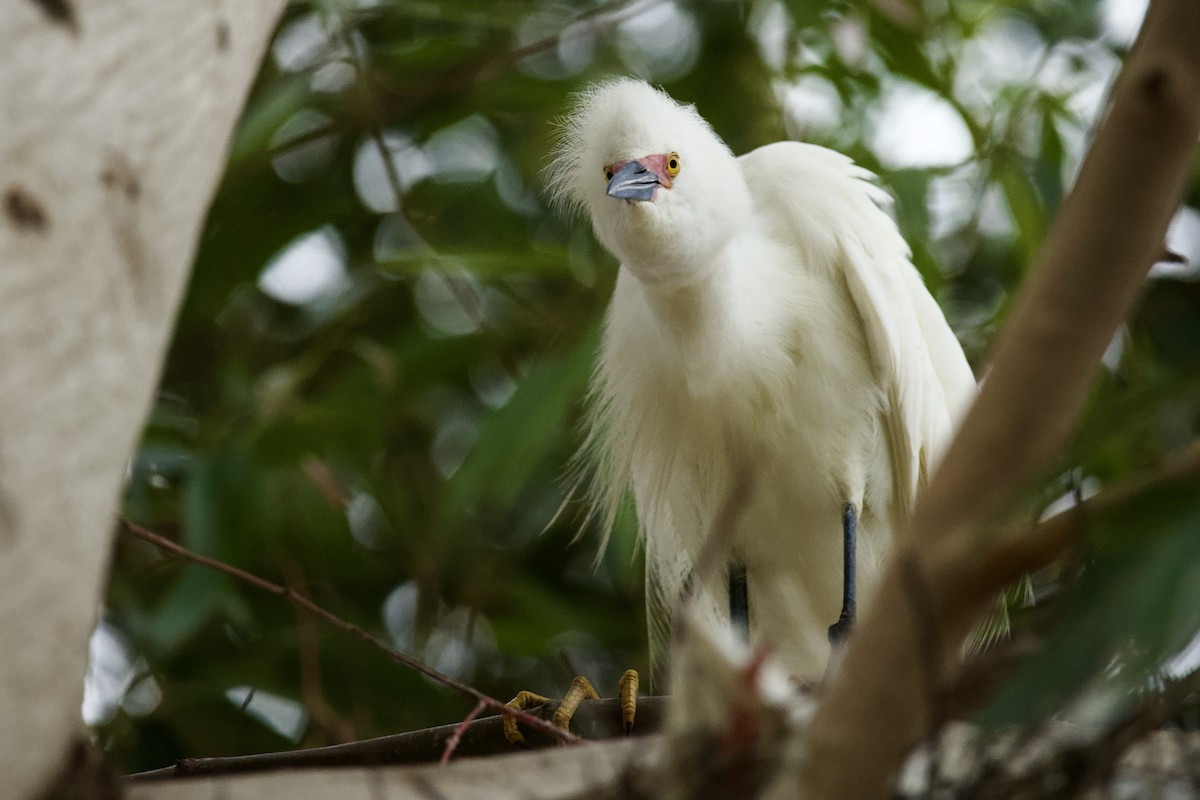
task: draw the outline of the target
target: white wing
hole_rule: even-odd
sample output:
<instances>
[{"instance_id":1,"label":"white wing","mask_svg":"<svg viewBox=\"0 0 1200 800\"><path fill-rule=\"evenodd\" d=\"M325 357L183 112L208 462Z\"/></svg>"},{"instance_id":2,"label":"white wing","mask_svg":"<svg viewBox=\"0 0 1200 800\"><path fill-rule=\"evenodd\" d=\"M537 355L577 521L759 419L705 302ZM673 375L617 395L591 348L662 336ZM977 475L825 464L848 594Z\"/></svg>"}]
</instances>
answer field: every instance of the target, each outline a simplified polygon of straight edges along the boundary
<instances>
[{"instance_id":1,"label":"white wing","mask_svg":"<svg viewBox=\"0 0 1200 800\"><path fill-rule=\"evenodd\" d=\"M974 395L976 384L965 355L910 259L910 251L890 217L879 206L890 198L870 181L874 176L842 154L817 146L785 141L757 149L739 159L759 211L773 236L795 248L808 269L839 271L860 316L876 376L887 402L883 413L893 476L893 525L907 518L915 492L948 443L953 427Z\"/></svg>"}]
</instances>

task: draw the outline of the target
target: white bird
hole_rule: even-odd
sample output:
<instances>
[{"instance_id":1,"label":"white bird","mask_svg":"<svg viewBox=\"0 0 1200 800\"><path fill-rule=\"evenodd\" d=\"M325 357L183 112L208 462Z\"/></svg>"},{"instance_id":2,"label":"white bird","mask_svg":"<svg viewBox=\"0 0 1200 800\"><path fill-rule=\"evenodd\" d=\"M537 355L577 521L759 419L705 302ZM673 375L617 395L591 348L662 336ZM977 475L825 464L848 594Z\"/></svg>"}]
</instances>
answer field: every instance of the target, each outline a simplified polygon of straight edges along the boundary
<instances>
[{"instance_id":1,"label":"white bird","mask_svg":"<svg viewBox=\"0 0 1200 800\"><path fill-rule=\"evenodd\" d=\"M621 498L631 489L646 553L646 599L654 668L662 668L673 612L690 586L713 625L747 625L751 643L768 641L785 670L810 681L823 676L833 639L853 616L855 575L860 603L869 602L885 553L977 386L961 347L909 259L910 251L882 206L888 199L869 173L838 152L807 144L780 141L736 158L698 113L639 80L623 79L590 88L568 117L546 174L554 199L589 216L597 238L622 264L607 316L583 453L590 467L589 503L609 534ZM736 515L728 569L696 586L696 561L742 463L750 465L752 490Z\"/></svg>"}]
</instances>

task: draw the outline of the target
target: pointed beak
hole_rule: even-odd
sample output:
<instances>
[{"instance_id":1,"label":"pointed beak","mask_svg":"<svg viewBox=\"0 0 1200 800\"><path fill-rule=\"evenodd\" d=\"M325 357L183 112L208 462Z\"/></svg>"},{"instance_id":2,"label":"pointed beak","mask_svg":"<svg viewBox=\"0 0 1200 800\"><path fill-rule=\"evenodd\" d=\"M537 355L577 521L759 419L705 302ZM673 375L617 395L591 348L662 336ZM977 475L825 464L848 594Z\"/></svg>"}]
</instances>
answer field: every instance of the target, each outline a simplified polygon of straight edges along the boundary
<instances>
[{"instance_id":1,"label":"pointed beak","mask_svg":"<svg viewBox=\"0 0 1200 800\"><path fill-rule=\"evenodd\" d=\"M658 175L639 161L634 160L626 163L615 173L608 183L606 192L611 197L628 200L648 201L652 199L656 188L661 185Z\"/></svg>"}]
</instances>

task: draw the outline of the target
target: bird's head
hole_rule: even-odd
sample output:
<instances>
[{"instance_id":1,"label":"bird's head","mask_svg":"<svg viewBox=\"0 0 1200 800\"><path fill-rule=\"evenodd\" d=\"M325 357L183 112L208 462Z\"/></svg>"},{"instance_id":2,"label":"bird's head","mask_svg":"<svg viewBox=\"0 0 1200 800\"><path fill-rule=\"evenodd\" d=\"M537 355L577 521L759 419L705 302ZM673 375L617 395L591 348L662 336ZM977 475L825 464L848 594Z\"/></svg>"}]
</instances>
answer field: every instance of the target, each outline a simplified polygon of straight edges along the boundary
<instances>
[{"instance_id":1,"label":"bird's head","mask_svg":"<svg viewBox=\"0 0 1200 800\"><path fill-rule=\"evenodd\" d=\"M644 283L667 286L686 284L703 276L712 254L723 248L750 216L749 192L733 154L691 106L683 106L640 80L624 79L592 87L580 95L573 111L563 120L561 135L545 174L552 198L560 205L588 213L598 239Z\"/></svg>"}]
</instances>

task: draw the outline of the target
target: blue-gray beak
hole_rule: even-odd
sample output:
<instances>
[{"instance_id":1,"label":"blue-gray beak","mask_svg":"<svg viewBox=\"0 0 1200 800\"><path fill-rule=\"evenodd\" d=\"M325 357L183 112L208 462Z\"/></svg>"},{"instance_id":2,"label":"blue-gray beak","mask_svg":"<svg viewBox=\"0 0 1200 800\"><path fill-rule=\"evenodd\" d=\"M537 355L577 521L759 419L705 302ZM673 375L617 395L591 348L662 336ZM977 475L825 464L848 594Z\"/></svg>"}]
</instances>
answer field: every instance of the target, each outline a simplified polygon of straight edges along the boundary
<instances>
[{"instance_id":1,"label":"blue-gray beak","mask_svg":"<svg viewBox=\"0 0 1200 800\"><path fill-rule=\"evenodd\" d=\"M636 160L627 163L618 170L609 181L606 190L608 195L615 198L630 200L647 201L651 200L655 190L660 184L658 177L655 173Z\"/></svg>"}]
</instances>

